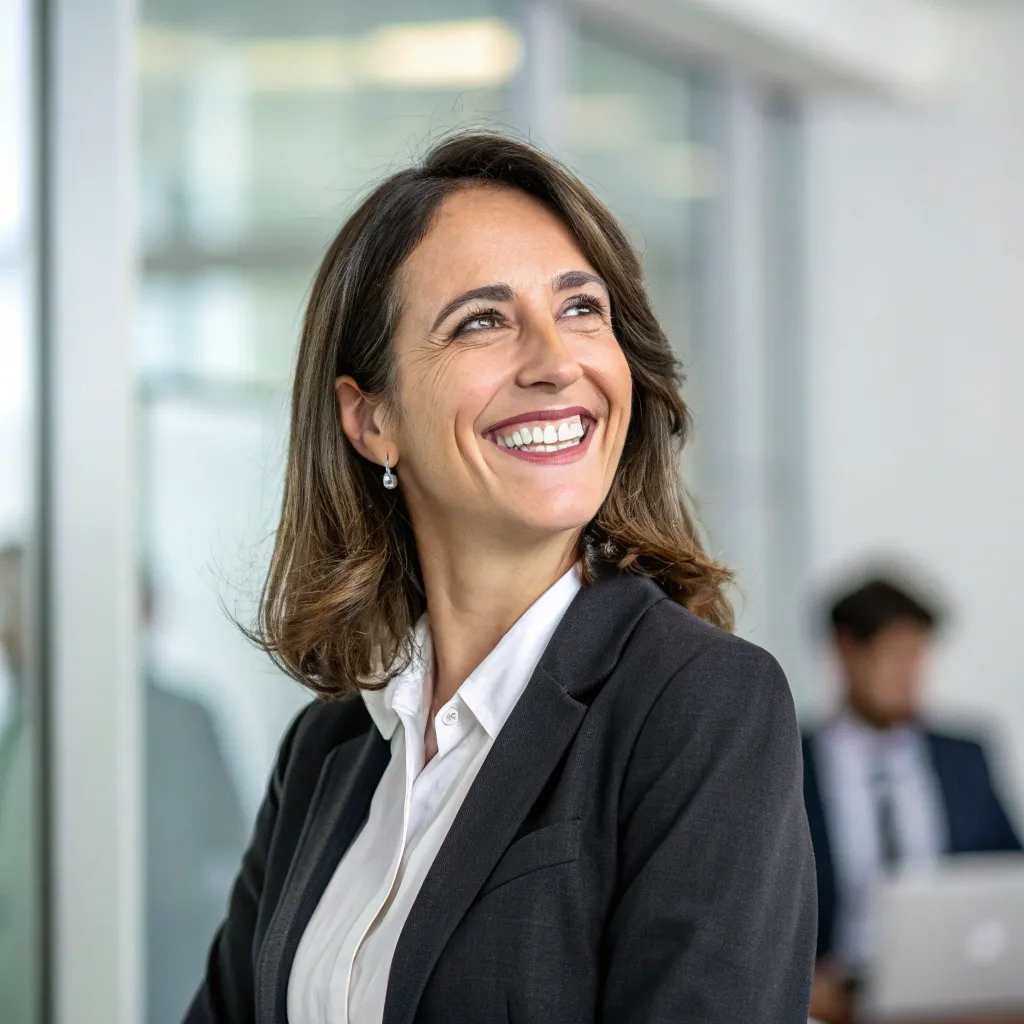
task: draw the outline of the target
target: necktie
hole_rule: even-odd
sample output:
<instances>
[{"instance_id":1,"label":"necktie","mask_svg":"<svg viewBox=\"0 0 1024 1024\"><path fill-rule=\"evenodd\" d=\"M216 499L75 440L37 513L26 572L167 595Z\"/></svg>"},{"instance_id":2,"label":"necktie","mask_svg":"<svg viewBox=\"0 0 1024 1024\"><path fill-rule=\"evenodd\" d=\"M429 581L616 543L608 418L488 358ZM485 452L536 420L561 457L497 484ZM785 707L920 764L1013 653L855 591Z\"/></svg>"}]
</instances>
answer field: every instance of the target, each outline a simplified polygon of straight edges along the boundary
<instances>
[{"instance_id":1,"label":"necktie","mask_svg":"<svg viewBox=\"0 0 1024 1024\"><path fill-rule=\"evenodd\" d=\"M876 753L872 782L880 853L882 866L885 871L890 871L898 865L900 858L899 840L896 825L896 818L891 775L886 760L884 750Z\"/></svg>"}]
</instances>

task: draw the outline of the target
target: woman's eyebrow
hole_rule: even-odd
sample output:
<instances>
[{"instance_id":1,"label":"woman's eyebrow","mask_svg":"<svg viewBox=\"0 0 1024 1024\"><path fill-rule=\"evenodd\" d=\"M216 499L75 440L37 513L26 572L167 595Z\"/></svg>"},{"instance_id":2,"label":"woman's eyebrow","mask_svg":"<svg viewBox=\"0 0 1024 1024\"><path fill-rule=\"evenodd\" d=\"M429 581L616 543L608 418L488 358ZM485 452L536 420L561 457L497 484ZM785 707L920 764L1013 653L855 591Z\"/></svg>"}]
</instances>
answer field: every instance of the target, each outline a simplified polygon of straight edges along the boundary
<instances>
[{"instance_id":1,"label":"woman's eyebrow","mask_svg":"<svg viewBox=\"0 0 1024 1024\"><path fill-rule=\"evenodd\" d=\"M456 296L444 305L436 317L431 330L436 331L443 321L460 307L470 302L479 300L495 302L512 302L515 298L515 293L511 286L505 283L496 283L469 290ZM598 284L607 292L607 285L597 274L579 270L574 270L559 274L553 279L552 288L556 292L578 288L588 284Z\"/></svg>"},{"instance_id":2,"label":"woman's eyebrow","mask_svg":"<svg viewBox=\"0 0 1024 1024\"><path fill-rule=\"evenodd\" d=\"M552 287L555 292L583 287L584 285L596 283L608 292L608 288L604 281L596 274L578 270L572 270L558 275L553 279Z\"/></svg>"},{"instance_id":3,"label":"woman's eyebrow","mask_svg":"<svg viewBox=\"0 0 1024 1024\"><path fill-rule=\"evenodd\" d=\"M496 283L469 290L453 298L440 311L433 324L432 331L436 331L440 324L459 307L475 300L481 300L495 302L513 302L515 297L513 289L506 283Z\"/></svg>"}]
</instances>

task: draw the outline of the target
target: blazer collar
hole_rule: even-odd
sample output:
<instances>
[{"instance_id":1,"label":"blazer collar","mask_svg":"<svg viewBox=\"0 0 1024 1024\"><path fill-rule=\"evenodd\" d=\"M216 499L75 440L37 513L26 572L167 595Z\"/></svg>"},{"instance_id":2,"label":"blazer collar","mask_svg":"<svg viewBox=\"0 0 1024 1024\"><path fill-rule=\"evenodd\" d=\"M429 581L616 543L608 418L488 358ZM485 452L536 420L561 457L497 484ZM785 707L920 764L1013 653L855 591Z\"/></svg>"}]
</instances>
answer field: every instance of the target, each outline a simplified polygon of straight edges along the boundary
<instances>
[{"instance_id":1,"label":"blazer collar","mask_svg":"<svg viewBox=\"0 0 1024 1024\"><path fill-rule=\"evenodd\" d=\"M612 672L641 617L657 602L668 599L664 592L651 578L607 569L595 582L581 589L565 614L541 660L539 668L558 681L568 695L583 698L603 683Z\"/></svg>"}]
</instances>

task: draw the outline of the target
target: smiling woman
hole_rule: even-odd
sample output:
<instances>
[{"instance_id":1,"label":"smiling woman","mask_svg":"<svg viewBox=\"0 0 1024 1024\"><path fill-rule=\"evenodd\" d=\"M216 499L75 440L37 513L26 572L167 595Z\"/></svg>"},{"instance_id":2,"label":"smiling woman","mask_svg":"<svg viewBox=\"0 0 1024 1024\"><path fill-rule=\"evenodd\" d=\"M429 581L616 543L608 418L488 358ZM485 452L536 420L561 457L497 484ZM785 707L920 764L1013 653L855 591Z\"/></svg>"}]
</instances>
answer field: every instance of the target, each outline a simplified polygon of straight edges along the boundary
<instances>
[{"instance_id":1,"label":"smiling woman","mask_svg":"<svg viewBox=\"0 0 1024 1024\"><path fill-rule=\"evenodd\" d=\"M714 624L729 628L733 616L723 590L730 574L702 552L678 475L678 454L689 426L676 361L646 297L639 259L611 214L580 182L539 152L501 137L462 135L438 146L422 166L397 173L371 194L342 229L322 264L309 302L293 397L292 437L284 511L257 636L285 670L325 696L352 691L372 676L382 686L379 667L406 663L412 629L428 602L418 563L431 552L415 536L415 517L441 503L444 513L419 526L461 536L487 529L506 547L522 525L547 530L566 567L579 560L585 582L606 562L655 578L673 598ZM501 422L522 415L543 433L542 423L568 405L581 405L586 424L580 456L598 442L590 460L551 459L550 469L567 461L576 468L537 476L478 443ZM375 470L388 457L403 483L396 494L383 493Z\"/></svg>"},{"instance_id":2,"label":"smiling woman","mask_svg":"<svg viewBox=\"0 0 1024 1024\"><path fill-rule=\"evenodd\" d=\"M677 467L688 423L678 368L645 294L640 262L608 210L567 170L527 145L494 134L454 136L376 188L343 226L324 259L310 296L296 374L284 509L254 640L323 700L302 713L287 737L189 1022L348 1024L432 1022L735 1021L793 1024L806 1020L815 930L813 865L803 807L799 747L789 688L770 656L728 634L727 572L701 550Z\"/></svg>"}]
</instances>

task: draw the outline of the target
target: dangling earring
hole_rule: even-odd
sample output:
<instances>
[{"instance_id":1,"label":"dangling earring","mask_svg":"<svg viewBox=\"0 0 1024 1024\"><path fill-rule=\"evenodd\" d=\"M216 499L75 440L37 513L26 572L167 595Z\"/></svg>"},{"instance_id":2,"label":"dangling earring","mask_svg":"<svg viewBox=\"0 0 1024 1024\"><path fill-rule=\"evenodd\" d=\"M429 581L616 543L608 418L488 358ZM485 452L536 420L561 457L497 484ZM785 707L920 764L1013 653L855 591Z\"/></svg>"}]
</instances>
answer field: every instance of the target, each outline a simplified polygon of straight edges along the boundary
<instances>
[{"instance_id":1,"label":"dangling earring","mask_svg":"<svg viewBox=\"0 0 1024 1024\"><path fill-rule=\"evenodd\" d=\"M390 469L389 454L386 453L386 457L385 470L383 476L383 485L385 489L391 490L397 488L397 479Z\"/></svg>"}]
</instances>

